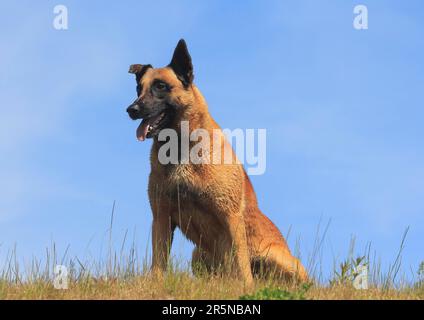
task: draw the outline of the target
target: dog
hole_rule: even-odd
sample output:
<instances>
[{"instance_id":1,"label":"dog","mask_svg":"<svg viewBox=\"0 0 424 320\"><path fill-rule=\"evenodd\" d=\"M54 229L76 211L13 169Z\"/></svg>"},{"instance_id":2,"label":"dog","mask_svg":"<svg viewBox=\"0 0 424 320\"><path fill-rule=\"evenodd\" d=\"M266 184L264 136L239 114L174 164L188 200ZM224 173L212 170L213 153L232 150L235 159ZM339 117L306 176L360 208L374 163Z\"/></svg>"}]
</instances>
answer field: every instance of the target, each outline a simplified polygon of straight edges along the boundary
<instances>
[{"instance_id":1,"label":"dog","mask_svg":"<svg viewBox=\"0 0 424 320\"><path fill-rule=\"evenodd\" d=\"M205 270L210 273L220 269L229 271L243 280L246 285L251 285L258 274L270 274L303 282L308 280L308 275L300 261L292 255L284 238L276 226L259 210L255 193L249 178L218 125L209 113L207 103L199 90L193 82L194 78L192 60L185 42L182 38L176 46L170 64L162 68L155 68L150 65L135 64L130 66L129 73L135 74L137 86L137 99L126 109L132 120L142 120L136 131L137 139L141 141L151 138L153 142L150 156L151 168L148 186L149 199L153 215L152 232L152 272L164 272L167 267L174 230L178 227L186 237L196 245L191 258L193 270ZM208 144L212 154L229 150L234 161L230 164L221 162L212 164L199 163L174 163L162 164L158 155L165 142L159 139L161 130L174 129L180 142L183 138L181 127L184 121L188 122L190 133L197 129L205 130L223 143L218 148ZM179 146L178 159L183 157ZM188 149L195 147L191 141Z\"/></svg>"}]
</instances>

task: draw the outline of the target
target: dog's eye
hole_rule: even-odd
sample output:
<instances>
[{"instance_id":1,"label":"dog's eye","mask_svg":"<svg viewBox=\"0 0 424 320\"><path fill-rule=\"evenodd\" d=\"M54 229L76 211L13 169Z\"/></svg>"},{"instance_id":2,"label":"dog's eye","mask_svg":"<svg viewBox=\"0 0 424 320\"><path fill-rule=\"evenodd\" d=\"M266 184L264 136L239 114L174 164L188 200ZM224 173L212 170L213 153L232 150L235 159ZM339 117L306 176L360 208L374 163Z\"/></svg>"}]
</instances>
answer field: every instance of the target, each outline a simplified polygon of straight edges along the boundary
<instances>
[{"instance_id":1,"label":"dog's eye","mask_svg":"<svg viewBox=\"0 0 424 320\"><path fill-rule=\"evenodd\" d=\"M157 81L154 86L156 87L154 88L160 91L166 90L167 89L167 85L163 82L159 81Z\"/></svg>"}]
</instances>

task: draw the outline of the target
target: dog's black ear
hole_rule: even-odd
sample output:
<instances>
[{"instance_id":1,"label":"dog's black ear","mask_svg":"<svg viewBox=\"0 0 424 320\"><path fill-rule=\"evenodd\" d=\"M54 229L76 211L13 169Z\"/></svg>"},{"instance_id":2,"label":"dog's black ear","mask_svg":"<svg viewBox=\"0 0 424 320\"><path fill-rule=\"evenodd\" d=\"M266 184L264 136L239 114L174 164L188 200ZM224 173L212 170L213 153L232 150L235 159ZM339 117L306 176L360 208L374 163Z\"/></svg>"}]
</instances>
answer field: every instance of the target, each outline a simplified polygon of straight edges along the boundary
<instances>
[{"instance_id":1,"label":"dog's black ear","mask_svg":"<svg viewBox=\"0 0 424 320\"><path fill-rule=\"evenodd\" d=\"M132 64L134 65L130 65L129 70L128 72L136 75L136 79L138 85L139 84L140 80L148 69L153 67L150 64L146 65L136 64Z\"/></svg>"},{"instance_id":2,"label":"dog's black ear","mask_svg":"<svg viewBox=\"0 0 424 320\"><path fill-rule=\"evenodd\" d=\"M182 38L178 43L174 51L173 57L171 62L169 65L186 88L192 83L194 78L192 61L185 41Z\"/></svg>"}]
</instances>

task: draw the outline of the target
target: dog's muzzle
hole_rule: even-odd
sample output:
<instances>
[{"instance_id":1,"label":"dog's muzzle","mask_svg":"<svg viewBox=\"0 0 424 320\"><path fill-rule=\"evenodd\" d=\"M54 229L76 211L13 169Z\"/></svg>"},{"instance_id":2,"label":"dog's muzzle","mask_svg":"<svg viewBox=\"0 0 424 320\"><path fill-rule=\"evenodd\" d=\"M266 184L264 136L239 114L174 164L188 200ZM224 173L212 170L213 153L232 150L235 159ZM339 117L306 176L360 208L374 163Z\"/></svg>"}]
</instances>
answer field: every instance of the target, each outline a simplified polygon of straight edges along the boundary
<instances>
[{"instance_id":1,"label":"dog's muzzle","mask_svg":"<svg viewBox=\"0 0 424 320\"><path fill-rule=\"evenodd\" d=\"M129 115L129 116L132 120L136 120L141 118L141 105L140 107L139 103L133 103L126 110Z\"/></svg>"}]
</instances>

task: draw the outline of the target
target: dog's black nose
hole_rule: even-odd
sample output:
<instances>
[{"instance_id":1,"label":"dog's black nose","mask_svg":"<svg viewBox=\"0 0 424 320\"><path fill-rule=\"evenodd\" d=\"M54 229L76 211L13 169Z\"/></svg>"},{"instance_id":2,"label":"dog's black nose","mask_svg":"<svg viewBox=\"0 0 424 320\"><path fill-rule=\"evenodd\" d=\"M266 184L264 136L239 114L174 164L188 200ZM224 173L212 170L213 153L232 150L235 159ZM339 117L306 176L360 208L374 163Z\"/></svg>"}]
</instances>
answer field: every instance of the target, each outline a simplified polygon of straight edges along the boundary
<instances>
[{"instance_id":1,"label":"dog's black nose","mask_svg":"<svg viewBox=\"0 0 424 320\"><path fill-rule=\"evenodd\" d=\"M140 108L141 107L137 104L132 104L126 110L129 115L131 119L135 120L135 119L139 118Z\"/></svg>"}]
</instances>

